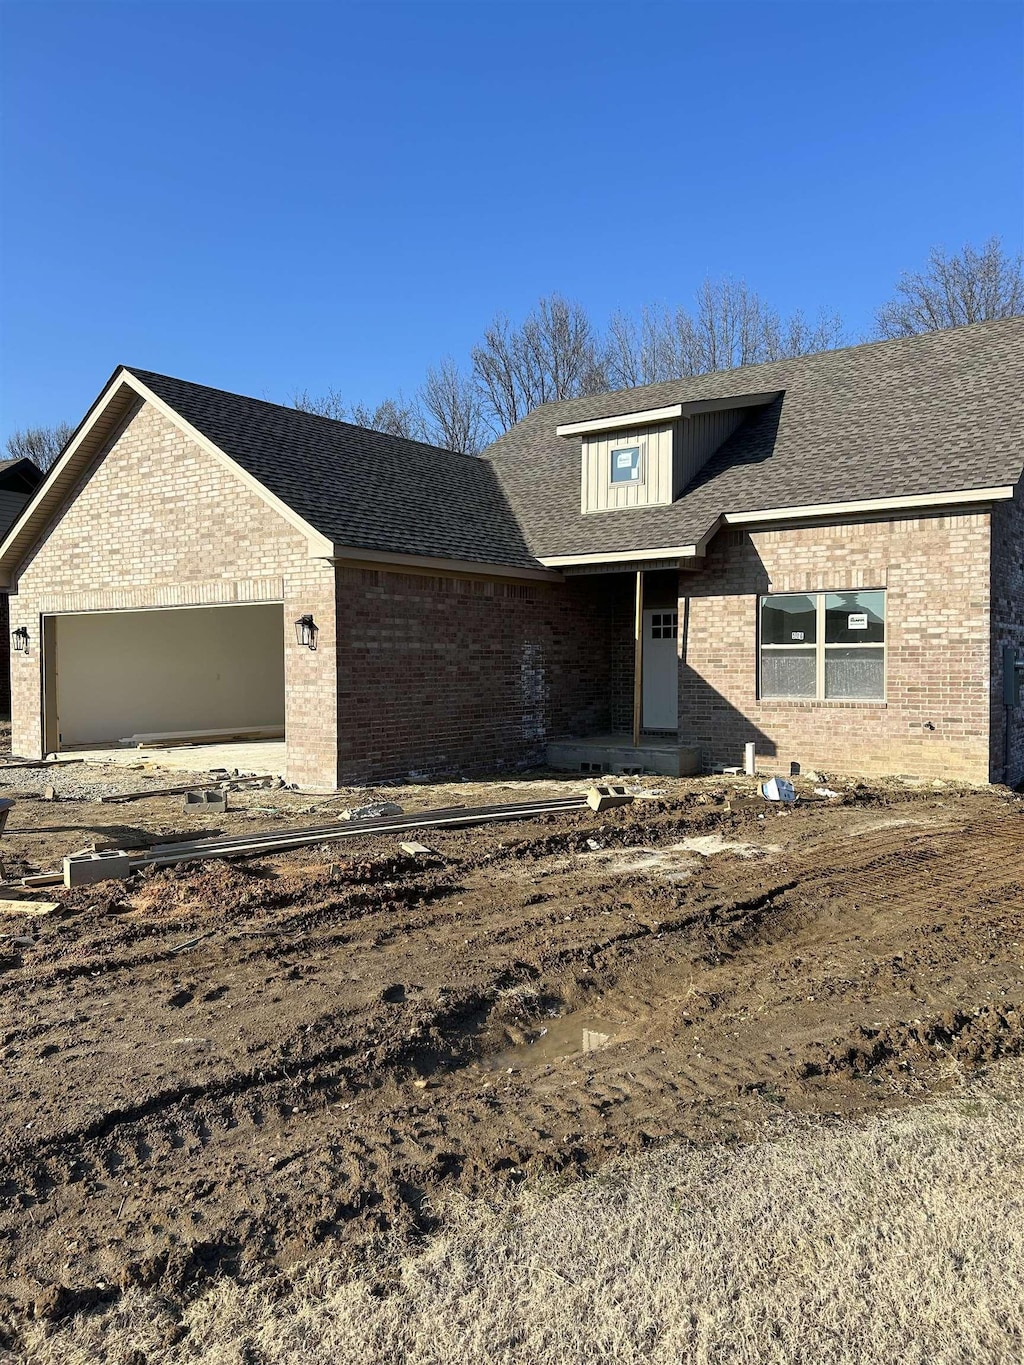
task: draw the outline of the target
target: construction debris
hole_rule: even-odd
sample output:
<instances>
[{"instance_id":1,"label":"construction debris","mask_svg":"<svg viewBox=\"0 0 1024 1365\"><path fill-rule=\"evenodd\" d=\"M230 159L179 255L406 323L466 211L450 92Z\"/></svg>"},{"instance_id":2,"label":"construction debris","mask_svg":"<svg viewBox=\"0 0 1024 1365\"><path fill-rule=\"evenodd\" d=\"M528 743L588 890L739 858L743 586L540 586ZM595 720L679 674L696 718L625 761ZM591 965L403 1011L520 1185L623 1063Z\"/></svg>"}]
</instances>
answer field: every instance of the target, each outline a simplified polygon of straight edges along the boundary
<instances>
[{"instance_id":1,"label":"construction debris","mask_svg":"<svg viewBox=\"0 0 1024 1365\"><path fill-rule=\"evenodd\" d=\"M401 806L392 802L384 802L353 808L347 808L340 813L338 818L342 820L376 819L388 816L400 815L404 812Z\"/></svg>"},{"instance_id":2,"label":"construction debris","mask_svg":"<svg viewBox=\"0 0 1024 1365\"><path fill-rule=\"evenodd\" d=\"M826 787L817 787L814 789L816 795L827 798L841 799L841 793Z\"/></svg>"},{"instance_id":3,"label":"construction debris","mask_svg":"<svg viewBox=\"0 0 1024 1365\"><path fill-rule=\"evenodd\" d=\"M195 812L199 810L212 813L222 813L228 811L228 796L227 791L222 788L191 790L184 794L184 809L189 812Z\"/></svg>"},{"instance_id":4,"label":"construction debris","mask_svg":"<svg viewBox=\"0 0 1024 1365\"><path fill-rule=\"evenodd\" d=\"M634 798L624 786L606 785L595 785L589 789L586 795L586 803L593 810L599 813L605 810L633 803Z\"/></svg>"},{"instance_id":5,"label":"construction debris","mask_svg":"<svg viewBox=\"0 0 1024 1365\"><path fill-rule=\"evenodd\" d=\"M0 799L0 834L2 834L6 826L10 812L15 803L12 799Z\"/></svg>"},{"instance_id":6,"label":"construction debris","mask_svg":"<svg viewBox=\"0 0 1024 1365\"><path fill-rule=\"evenodd\" d=\"M435 852L424 844L414 841L408 842L401 842L399 846L401 851L413 857L436 856Z\"/></svg>"},{"instance_id":7,"label":"construction debris","mask_svg":"<svg viewBox=\"0 0 1024 1365\"><path fill-rule=\"evenodd\" d=\"M61 908L59 903L11 899L0 899L0 914L18 913L34 917L42 917L53 913Z\"/></svg>"},{"instance_id":8,"label":"construction debris","mask_svg":"<svg viewBox=\"0 0 1024 1365\"><path fill-rule=\"evenodd\" d=\"M774 777L761 786L762 795L769 801L791 804L795 802L797 798L793 783L784 777Z\"/></svg>"},{"instance_id":9,"label":"construction debris","mask_svg":"<svg viewBox=\"0 0 1024 1365\"><path fill-rule=\"evenodd\" d=\"M63 881L65 886L70 888L111 879L127 879L132 871L130 854L123 850L112 850L105 852L74 855L63 858Z\"/></svg>"},{"instance_id":10,"label":"construction debris","mask_svg":"<svg viewBox=\"0 0 1024 1365\"><path fill-rule=\"evenodd\" d=\"M59 799L58 794L54 786L48 785L44 787L42 794L42 800L52 802Z\"/></svg>"},{"instance_id":11,"label":"construction debris","mask_svg":"<svg viewBox=\"0 0 1024 1365\"><path fill-rule=\"evenodd\" d=\"M194 782L181 785L115 793L100 797L101 803L125 803L155 797L173 795L182 795L192 792L220 787L228 778L219 778L208 782ZM229 778L232 785L271 785L276 782L272 775L265 774Z\"/></svg>"},{"instance_id":12,"label":"construction debris","mask_svg":"<svg viewBox=\"0 0 1024 1365\"><path fill-rule=\"evenodd\" d=\"M610 1034L584 1028L582 1032L582 1049L585 1053L598 1050L607 1044L610 1040Z\"/></svg>"},{"instance_id":13,"label":"construction debris","mask_svg":"<svg viewBox=\"0 0 1024 1365\"><path fill-rule=\"evenodd\" d=\"M50 756L44 759L32 760L12 760L0 765L0 772L10 769L35 769L56 766L65 766L71 764L84 762L86 760L79 758L73 758Z\"/></svg>"}]
</instances>

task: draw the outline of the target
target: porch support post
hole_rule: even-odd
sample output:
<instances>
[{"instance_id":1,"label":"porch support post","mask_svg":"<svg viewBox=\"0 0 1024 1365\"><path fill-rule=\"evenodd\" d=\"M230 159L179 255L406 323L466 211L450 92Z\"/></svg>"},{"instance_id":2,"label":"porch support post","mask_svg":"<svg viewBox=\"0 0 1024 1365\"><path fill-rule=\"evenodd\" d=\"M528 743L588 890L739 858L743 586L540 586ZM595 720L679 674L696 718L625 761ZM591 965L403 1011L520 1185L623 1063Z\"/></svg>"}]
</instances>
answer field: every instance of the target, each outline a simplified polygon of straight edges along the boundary
<instances>
[{"instance_id":1,"label":"porch support post","mask_svg":"<svg viewBox=\"0 0 1024 1365\"><path fill-rule=\"evenodd\" d=\"M633 747L638 749L640 741L642 714L643 619L643 571L638 569L636 573L635 600L634 655L633 733Z\"/></svg>"}]
</instances>

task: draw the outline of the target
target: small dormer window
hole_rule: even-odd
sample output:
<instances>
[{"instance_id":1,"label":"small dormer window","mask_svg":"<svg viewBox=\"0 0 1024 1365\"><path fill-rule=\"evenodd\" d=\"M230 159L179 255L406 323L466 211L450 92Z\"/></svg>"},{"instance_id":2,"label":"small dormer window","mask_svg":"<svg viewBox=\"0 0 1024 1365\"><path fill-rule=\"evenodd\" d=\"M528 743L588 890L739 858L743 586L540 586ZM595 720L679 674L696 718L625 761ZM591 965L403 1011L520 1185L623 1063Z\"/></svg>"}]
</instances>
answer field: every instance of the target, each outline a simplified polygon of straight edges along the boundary
<instances>
[{"instance_id":1,"label":"small dormer window","mask_svg":"<svg viewBox=\"0 0 1024 1365\"><path fill-rule=\"evenodd\" d=\"M613 484L640 484L643 480L641 457L642 453L640 445L612 447L610 454L611 469L609 481Z\"/></svg>"}]
</instances>

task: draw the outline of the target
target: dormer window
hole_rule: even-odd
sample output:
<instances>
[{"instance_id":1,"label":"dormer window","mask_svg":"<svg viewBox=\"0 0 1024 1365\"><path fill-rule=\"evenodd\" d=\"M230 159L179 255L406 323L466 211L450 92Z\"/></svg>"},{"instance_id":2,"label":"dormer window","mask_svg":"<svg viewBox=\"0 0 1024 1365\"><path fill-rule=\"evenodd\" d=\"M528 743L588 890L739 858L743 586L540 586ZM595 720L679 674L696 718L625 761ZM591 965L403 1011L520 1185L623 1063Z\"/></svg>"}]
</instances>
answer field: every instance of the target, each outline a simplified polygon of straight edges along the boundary
<instances>
[{"instance_id":1,"label":"dormer window","mask_svg":"<svg viewBox=\"0 0 1024 1365\"><path fill-rule=\"evenodd\" d=\"M555 430L560 437L581 438L581 514L668 505L681 496L700 471L740 425L749 409L766 406L781 397L781 391L767 391L727 397L680 402L659 408L620 413L558 425Z\"/></svg>"},{"instance_id":2,"label":"dormer window","mask_svg":"<svg viewBox=\"0 0 1024 1365\"><path fill-rule=\"evenodd\" d=\"M638 445L612 447L610 454L610 483L615 484L639 484L643 481L642 460L642 447Z\"/></svg>"}]
</instances>

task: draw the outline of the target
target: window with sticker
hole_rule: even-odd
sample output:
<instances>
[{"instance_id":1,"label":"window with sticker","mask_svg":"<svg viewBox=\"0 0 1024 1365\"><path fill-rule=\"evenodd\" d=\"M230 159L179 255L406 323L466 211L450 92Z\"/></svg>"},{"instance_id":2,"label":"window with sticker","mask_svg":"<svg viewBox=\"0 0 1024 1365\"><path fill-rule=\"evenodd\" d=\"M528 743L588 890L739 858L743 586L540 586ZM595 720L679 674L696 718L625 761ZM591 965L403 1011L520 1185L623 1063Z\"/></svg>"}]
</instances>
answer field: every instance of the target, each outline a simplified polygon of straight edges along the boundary
<instances>
[{"instance_id":1,"label":"window with sticker","mask_svg":"<svg viewBox=\"0 0 1024 1365\"><path fill-rule=\"evenodd\" d=\"M641 448L637 445L614 448L610 452L611 470L610 478L613 484L632 483L638 483L642 482L641 459Z\"/></svg>"},{"instance_id":2,"label":"window with sticker","mask_svg":"<svg viewBox=\"0 0 1024 1365\"><path fill-rule=\"evenodd\" d=\"M767 699L846 700L885 700L885 593L883 589L802 594L774 594L760 598L760 697Z\"/></svg>"}]
</instances>

